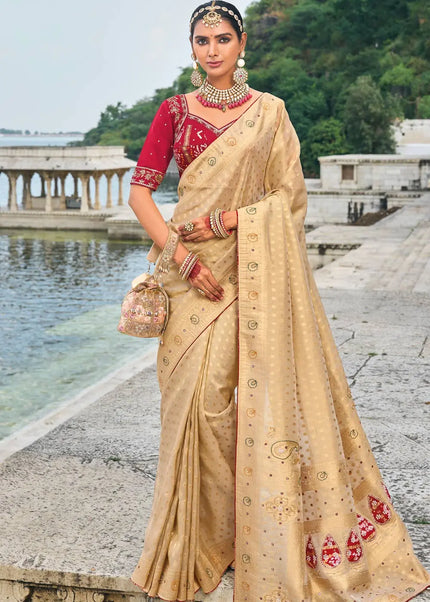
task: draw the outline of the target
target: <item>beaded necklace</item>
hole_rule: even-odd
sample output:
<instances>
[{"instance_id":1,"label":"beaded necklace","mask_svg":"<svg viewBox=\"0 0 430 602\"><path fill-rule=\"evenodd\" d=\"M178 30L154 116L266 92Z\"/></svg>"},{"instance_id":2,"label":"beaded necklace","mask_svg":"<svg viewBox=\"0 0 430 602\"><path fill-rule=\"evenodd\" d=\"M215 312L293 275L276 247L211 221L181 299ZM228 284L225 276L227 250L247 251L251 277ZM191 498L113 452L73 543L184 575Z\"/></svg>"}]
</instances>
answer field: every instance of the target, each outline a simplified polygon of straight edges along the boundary
<instances>
[{"instance_id":1,"label":"beaded necklace","mask_svg":"<svg viewBox=\"0 0 430 602\"><path fill-rule=\"evenodd\" d=\"M239 106L243 104L252 97L247 83L235 83L230 89L218 89L212 86L206 78L198 90L196 98L204 106L217 108L225 112L228 107L230 109Z\"/></svg>"}]
</instances>

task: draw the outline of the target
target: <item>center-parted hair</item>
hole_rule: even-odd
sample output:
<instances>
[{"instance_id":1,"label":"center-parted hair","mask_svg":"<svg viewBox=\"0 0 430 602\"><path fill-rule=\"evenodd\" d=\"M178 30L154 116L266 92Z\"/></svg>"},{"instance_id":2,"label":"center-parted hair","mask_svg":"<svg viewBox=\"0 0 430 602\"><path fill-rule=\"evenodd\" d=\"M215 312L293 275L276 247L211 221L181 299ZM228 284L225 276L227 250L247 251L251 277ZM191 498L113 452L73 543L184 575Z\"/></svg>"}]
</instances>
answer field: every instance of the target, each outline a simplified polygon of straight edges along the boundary
<instances>
[{"instance_id":1,"label":"center-parted hair","mask_svg":"<svg viewBox=\"0 0 430 602\"><path fill-rule=\"evenodd\" d=\"M231 3L220 0L216 2L213 11L220 15L223 20L229 21L236 33L240 41L243 30L243 20L240 11ZM192 13L190 21L190 35L193 36L196 23L203 18L203 16L209 12L207 9L212 6L212 2L205 2L197 7Z\"/></svg>"}]
</instances>

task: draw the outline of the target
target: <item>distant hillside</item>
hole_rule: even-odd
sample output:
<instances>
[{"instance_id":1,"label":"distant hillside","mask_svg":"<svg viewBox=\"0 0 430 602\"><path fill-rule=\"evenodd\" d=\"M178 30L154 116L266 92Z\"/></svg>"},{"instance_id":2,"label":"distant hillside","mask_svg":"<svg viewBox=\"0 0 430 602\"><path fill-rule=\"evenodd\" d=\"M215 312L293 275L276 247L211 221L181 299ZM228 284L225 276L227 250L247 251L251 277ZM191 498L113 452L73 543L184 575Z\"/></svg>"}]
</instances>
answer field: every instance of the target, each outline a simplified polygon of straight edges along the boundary
<instances>
[{"instance_id":1,"label":"distant hillside","mask_svg":"<svg viewBox=\"0 0 430 602\"><path fill-rule=\"evenodd\" d=\"M349 152L380 153L394 151L390 123L405 118L430 118L430 3L426 0L356 0L261 0L251 4L246 13L245 24L249 35L246 58L250 74L250 84L255 88L268 91L284 99L288 111L302 143L302 160L307 175L316 175L318 171L317 155ZM152 98L140 100L129 109L120 103L108 106L101 115L98 125L86 134L82 144L124 144L130 157L136 159L156 110L163 98L192 89L188 78L191 68L185 68L170 88L157 90Z\"/></svg>"}]
</instances>

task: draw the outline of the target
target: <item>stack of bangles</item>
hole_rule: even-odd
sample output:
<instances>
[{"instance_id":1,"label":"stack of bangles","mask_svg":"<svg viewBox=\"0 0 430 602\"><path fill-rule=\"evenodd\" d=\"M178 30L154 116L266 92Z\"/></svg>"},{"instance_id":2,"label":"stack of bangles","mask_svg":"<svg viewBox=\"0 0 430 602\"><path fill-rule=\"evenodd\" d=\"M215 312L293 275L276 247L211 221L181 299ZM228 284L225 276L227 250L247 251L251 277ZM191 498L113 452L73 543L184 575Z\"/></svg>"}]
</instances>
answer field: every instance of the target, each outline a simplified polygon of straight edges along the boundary
<instances>
[{"instance_id":1,"label":"stack of bangles","mask_svg":"<svg viewBox=\"0 0 430 602\"><path fill-rule=\"evenodd\" d=\"M224 224L223 216L226 212L218 208L211 212L209 217L210 227L212 231L217 237L222 238L228 238L233 232L233 230L227 230Z\"/></svg>"},{"instance_id":2,"label":"stack of bangles","mask_svg":"<svg viewBox=\"0 0 430 602\"><path fill-rule=\"evenodd\" d=\"M184 281L190 278L194 278L198 273L200 271L199 258L195 253L189 252L179 268L179 274Z\"/></svg>"}]
</instances>

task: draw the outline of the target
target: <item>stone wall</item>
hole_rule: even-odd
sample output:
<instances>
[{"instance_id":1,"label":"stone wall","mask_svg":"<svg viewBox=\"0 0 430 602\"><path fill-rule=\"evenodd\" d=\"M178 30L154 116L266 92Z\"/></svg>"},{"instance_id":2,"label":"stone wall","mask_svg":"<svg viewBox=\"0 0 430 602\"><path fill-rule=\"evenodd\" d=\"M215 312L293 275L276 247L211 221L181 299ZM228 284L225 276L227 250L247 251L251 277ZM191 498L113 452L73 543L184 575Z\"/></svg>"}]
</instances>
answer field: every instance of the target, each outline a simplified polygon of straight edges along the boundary
<instances>
[{"instance_id":1,"label":"stone wall","mask_svg":"<svg viewBox=\"0 0 430 602\"><path fill-rule=\"evenodd\" d=\"M321 172L321 185L323 190L372 190L379 191L402 190L420 190L427 189L430 185L430 157L423 157L403 155L336 155L336 156L319 157Z\"/></svg>"}]
</instances>

